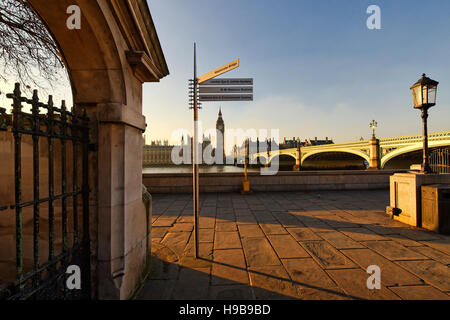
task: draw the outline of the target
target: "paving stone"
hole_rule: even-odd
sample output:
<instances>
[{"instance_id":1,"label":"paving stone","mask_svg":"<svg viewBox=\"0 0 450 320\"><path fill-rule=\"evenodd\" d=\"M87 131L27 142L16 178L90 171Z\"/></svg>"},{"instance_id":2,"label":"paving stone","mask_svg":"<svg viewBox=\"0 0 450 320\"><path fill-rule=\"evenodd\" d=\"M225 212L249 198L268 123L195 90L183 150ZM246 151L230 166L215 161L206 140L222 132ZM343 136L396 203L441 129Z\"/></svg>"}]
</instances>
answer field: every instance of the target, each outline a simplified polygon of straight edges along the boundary
<instances>
[{"instance_id":1,"label":"paving stone","mask_svg":"<svg viewBox=\"0 0 450 320\"><path fill-rule=\"evenodd\" d=\"M199 219L199 228L210 228L214 229L215 225L215 217L210 217L200 216Z\"/></svg>"},{"instance_id":2,"label":"paving stone","mask_svg":"<svg viewBox=\"0 0 450 320\"><path fill-rule=\"evenodd\" d=\"M316 234L306 227L297 227L295 228L287 228L286 230L298 241L321 240L321 238Z\"/></svg>"},{"instance_id":3,"label":"paving stone","mask_svg":"<svg viewBox=\"0 0 450 320\"><path fill-rule=\"evenodd\" d=\"M297 288L293 284L285 270L282 266L265 266L263 267L257 267L249 268L249 274L251 283L256 299L269 300L273 300L297 298Z\"/></svg>"},{"instance_id":4,"label":"paving stone","mask_svg":"<svg viewBox=\"0 0 450 320\"><path fill-rule=\"evenodd\" d=\"M318 235L327 241L333 246L338 249L360 248L365 248L361 244L344 235L343 233L337 231L335 232L328 232L318 233Z\"/></svg>"},{"instance_id":5,"label":"paving stone","mask_svg":"<svg viewBox=\"0 0 450 320\"><path fill-rule=\"evenodd\" d=\"M188 216L182 214L177 220L177 223L181 222L182 223L194 223L194 219L192 215L192 211L191 213L190 211Z\"/></svg>"},{"instance_id":6,"label":"paving stone","mask_svg":"<svg viewBox=\"0 0 450 320\"><path fill-rule=\"evenodd\" d=\"M304 221L303 223L313 232L317 233L318 232L329 232L336 231L334 228L327 224L321 221Z\"/></svg>"},{"instance_id":7,"label":"paving stone","mask_svg":"<svg viewBox=\"0 0 450 320\"><path fill-rule=\"evenodd\" d=\"M426 261L401 261L395 262L399 265L403 267L422 279L429 284L439 289L439 290L447 292L450 291L450 268L440 263L433 260L428 260Z\"/></svg>"},{"instance_id":8,"label":"paving stone","mask_svg":"<svg viewBox=\"0 0 450 320\"><path fill-rule=\"evenodd\" d=\"M288 234L288 233L284 227L276 223L263 223L265 224L261 224L260 226L266 234Z\"/></svg>"},{"instance_id":9,"label":"paving stone","mask_svg":"<svg viewBox=\"0 0 450 320\"><path fill-rule=\"evenodd\" d=\"M347 258L335 248L325 241L306 241L304 242L300 242L302 245L311 255L324 269L337 268L348 268L355 267L355 264L351 260Z\"/></svg>"},{"instance_id":10,"label":"paving stone","mask_svg":"<svg viewBox=\"0 0 450 320\"><path fill-rule=\"evenodd\" d=\"M152 226L159 227L170 227L174 224L178 217L163 217L163 216L159 218L152 224Z\"/></svg>"},{"instance_id":11,"label":"paving stone","mask_svg":"<svg viewBox=\"0 0 450 320\"><path fill-rule=\"evenodd\" d=\"M192 231L194 226L193 225L192 223L182 223L178 222L173 225L173 226L168 229L168 232L175 232L179 231L190 232Z\"/></svg>"},{"instance_id":12,"label":"paving stone","mask_svg":"<svg viewBox=\"0 0 450 320\"><path fill-rule=\"evenodd\" d=\"M300 226L304 225L299 222L299 221L295 216L285 212L274 212L273 214L276 220L280 222L283 226L288 227L295 227L300 225Z\"/></svg>"},{"instance_id":13,"label":"paving stone","mask_svg":"<svg viewBox=\"0 0 450 320\"><path fill-rule=\"evenodd\" d=\"M234 211L235 215L239 217L246 216L253 216L250 209L234 209Z\"/></svg>"},{"instance_id":14,"label":"paving stone","mask_svg":"<svg viewBox=\"0 0 450 320\"><path fill-rule=\"evenodd\" d=\"M364 225L364 227L380 235L390 235L399 234L398 231L399 228L398 227L394 227L387 225ZM401 224L402 227L405 225Z\"/></svg>"},{"instance_id":15,"label":"paving stone","mask_svg":"<svg viewBox=\"0 0 450 320\"><path fill-rule=\"evenodd\" d=\"M148 280L137 295L135 299L140 300L171 300L172 293L177 284L177 280Z\"/></svg>"},{"instance_id":16,"label":"paving stone","mask_svg":"<svg viewBox=\"0 0 450 320\"><path fill-rule=\"evenodd\" d=\"M150 279L157 280L163 280L176 279L178 275L179 270L178 261L178 257L173 251L166 247L162 245L152 242L151 268L150 273Z\"/></svg>"},{"instance_id":17,"label":"paving stone","mask_svg":"<svg viewBox=\"0 0 450 320\"><path fill-rule=\"evenodd\" d=\"M342 233L356 241L377 240L384 240L384 237L373 232L363 227L358 227L360 228L346 228L338 229L338 231L342 232Z\"/></svg>"},{"instance_id":18,"label":"paving stone","mask_svg":"<svg viewBox=\"0 0 450 320\"><path fill-rule=\"evenodd\" d=\"M309 255L292 236L288 234L289 235L269 235L269 239L278 257L283 258L301 258L310 257Z\"/></svg>"},{"instance_id":19,"label":"paving stone","mask_svg":"<svg viewBox=\"0 0 450 320\"><path fill-rule=\"evenodd\" d=\"M245 225L239 225L239 233L242 238L246 238L263 237L265 236L258 224L247 225L243 224Z\"/></svg>"},{"instance_id":20,"label":"paving stone","mask_svg":"<svg viewBox=\"0 0 450 320\"><path fill-rule=\"evenodd\" d=\"M394 241L388 240L390 241L370 241L362 242L365 246L377 252L390 260L411 260L424 259L428 259L427 257L408 248Z\"/></svg>"},{"instance_id":21,"label":"paving stone","mask_svg":"<svg viewBox=\"0 0 450 320\"><path fill-rule=\"evenodd\" d=\"M389 290L385 286L381 285L381 289L376 289L370 290L367 286L367 282L369 275L361 269L346 269L342 270L327 270L327 272L348 295L361 299L374 300L399 300L399 297Z\"/></svg>"},{"instance_id":22,"label":"paving stone","mask_svg":"<svg viewBox=\"0 0 450 320\"><path fill-rule=\"evenodd\" d=\"M236 223L234 222L218 222L220 223L216 223L216 231L236 231L237 229Z\"/></svg>"},{"instance_id":23,"label":"paving stone","mask_svg":"<svg viewBox=\"0 0 450 320\"><path fill-rule=\"evenodd\" d=\"M375 265L380 267L381 275L381 283L388 287L392 286L405 285L424 284L419 278L378 254L369 249L350 249L348 250L343 250L342 253L348 257L360 266L363 270L367 270L368 266Z\"/></svg>"},{"instance_id":24,"label":"paving stone","mask_svg":"<svg viewBox=\"0 0 450 320\"><path fill-rule=\"evenodd\" d=\"M430 286L409 286L405 287L394 287L388 288L392 291L405 300L450 300L450 296Z\"/></svg>"},{"instance_id":25,"label":"paving stone","mask_svg":"<svg viewBox=\"0 0 450 320\"><path fill-rule=\"evenodd\" d=\"M213 243L211 242L199 242L198 255L200 257L206 259L212 260L213 254ZM193 237L191 237L191 238L185 249L183 253L183 258L186 257L193 257L195 256L194 251L194 244Z\"/></svg>"},{"instance_id":26,"label":"paving stone","mask_svg":"<svg viewBox=\"0 0 450 320\"><path fill-rule=\"evenodd\" d=\"M180 300L204 300L208 298L208 293L210 278L210 268L198 268L194 269L190 268L181 268L178 281L172 292L171 299ZM195 283L195 286L190 284Z\"/></svg>"},{"instance_id":27,"label":"paving stone","mask_svg":"<svg viewBox=\"0 0 450 320\"><path fill-rule=\"evenodd\" d=\"M324 209L311 209L307 211L308 215L313 216L330 216L334 214L328 210Z\"/></svg>"},{"instance_id":28,"label":"paving stone","mask_svg":"<svg viewBox=\"0 0 450 320\"><path fill-rule=\"evenodd\" d=\"M212 266L211 277L211 285L223 285L236 284L241 283L248 284L249 280L248 275L246 270L246 266L244 257L243 253L241 249L231 249L227 250L214 250L214 261Z\"/></svg>"},{"instance_id":29,"label":"paving stone","mask_svg":"<svg viewBox=\"0 0 450 320\"><path fill-rule=\"evenodd\" d=\"M346 296L312 258L307 258L305 259L290 259L282 260L285 267L291 278L298 289L299 297L306 300L321 299L342 299L347 298Z\"/></svg>"},{"instance_id":30,"label":"paving stone","mask_svg":"<svg viewBox=\"0 0 450 320\"><path fill-rule=\"evenodd\" d=\"M233 207L236 209L242 209L247 208L248 210L248 204L243 201L241 202L233 202Z\"/></svg>"},{"instance_id":31,"label":"paving stone","mask_svg":"<svg viewBox=\"0 0 450 320\"><path fill-rule=\"evenodd\" d=\"M199 238L199 242L213 242L214 240L214 236L215 232L214 229L201 229L200 227L198 232Z\"/></svg>"},{"instance_id":32,"label":"paving stone","mask_svg":"<svg viewBox=\"0 0 450 320\"><path fill-rule=\"evenodd\" d=\"M410 229L402 228L400 229L399 230L399 234L404 236L409 239L418 241L423 240L438 240L442 239L439 236L428 231L415 229Z\"/></svg>"},{"instance_id":33,"label":"paving stone","mask_svg":"<svg viewBox=\"0 0 450 320\"><path fill-rule=\"evenodd\" d=\"M445 265L449 265L450 263L450 256L446 254L431 247L425 246L420 247L414 248L414 250L424 255Z\"/></svg>"},{"instance_id":34,"label":"paving stone","mask_svg":"<svg viewBox=\"0 0 450 320\"><path fill-rule=\"evenodd\" d=\"M220 249L224 249L241 248L241 243L240 241L238 232L235 231L231 232L225 232L217 231L215 233L214 248L215 250Z\"/></svg>"},{"instance_id":35,"label":"paving stone","mask_svg":"<svg viewBox=\"0 0 450 320\"><path fill-rule=\"evenodd\" d=\"M253 211L253 214L257 221L261 223L262 222L276 222L277 220L275 218L270 212L266 211Z\"/></svg>"},{"instance_id":36,"label":"paving stone","mask_svg":"<svg viewBox=\"0 0 450 320\"><path fill-rule=\"evenodd\" d=\"M252 289L250 286L236 285L227 285L223 286L214 286L210 287L209 299L214 300L236 300L240 301L249 300L254 300Z\"/></svg>"},{"instance_id":37,"label":"paving stone","mask_svg":"<svg viewBox=\"0 0 450 320\"><path fill-rule=\"evenodd\" d=\"M235 222L236 220L236 216L233 214L226 214L221 215L217 215L216 218L216 224L219 223L224 223Z\"/></svg>"},{"instance_id":38,"label":"paving stone","mask_svg":"<svg viewBox=\"0 0 450 320\"><path fill-rule=\"evenodd\" d=\"M170 228L166 227L156 227L152 226L151 233L152 238L163 238L167 232L167 230Z\"/></svg>"},{"instance_id":39,"label":"paving stone","mask_svg":"<svg viewBox=\"0 0 450 320\"><path fill-rule=\"evenodd\" d=\"M390 240L389 239L397 242L406 247L418 247L423 246L423 244L414 240L408 239L401 235L397 235L393 234L395 235L390 235L386 237L386 240ZM412 250L416 250L415 248Z\"/></svg>"},{"instance_id":40,"label":"paving stone","mask_svg":"<svg viewBox=\"0 0 450 320\"><path fill-rule=\"evenodd\" d=\"M166 246L172 250L177 254L181 256L187 244L191 234L190 232L173 232L175 233L168 232L161 242L162 244Z\"/></svg>"},{"instance_id":41,"label":"paving stone","mask_svg":"<svg viewBox=\"0 0 450 320\"><path fill-rule=\"evenodd\" d=\"M231 206L229 207L221 207L217 208L217 216L227 215L234 214L234 211L232 207Z\"/></svg>"},{"instance_id":42,"label":"paving stone","mask_svg":"<svg viewBox=\"0 0 450 320\"><path fill-rule=\"evenodd\" d=\"M359 225L355 225L355 223L348 221L338 216L334 215L332 215L328 216L320 217L321 221L335 228L348 228L359 227Z\"/></svg>"},{"instance_id":43,"label":"paving stone","mask_svg":"<svg viewBox=\"0 0 450 320\"><path fill-rule=\"evenodd\" d=\"M236 221L236 222L238 225L249 224L251 225L256 224L258 223L254 216L252 215L250 216L239 216Z\"/></svg>"},{"instance_id":44,"label":"paving stone","mask_svg":"<svg viewBox=\"0 0 450 320\"><path fill-rule=\"evenodd\" d=\"M432 241L421 241L421 243L425 243L424 244L437 250L447 254L448 255L450 255L450 240L436 240Z\"/></svg>"},{"instance_id":45,"label":"paving stone","mask_svg":"<svg viewBox=\"0 0 450 320\"><path fill-rule=\"evenodd\" d=\"M256 267L274 265L279 265L281 264L279 260L268 241L266 238L243 238L242 242L247 263L249 267Z\"/></svg>"}]
</instances>

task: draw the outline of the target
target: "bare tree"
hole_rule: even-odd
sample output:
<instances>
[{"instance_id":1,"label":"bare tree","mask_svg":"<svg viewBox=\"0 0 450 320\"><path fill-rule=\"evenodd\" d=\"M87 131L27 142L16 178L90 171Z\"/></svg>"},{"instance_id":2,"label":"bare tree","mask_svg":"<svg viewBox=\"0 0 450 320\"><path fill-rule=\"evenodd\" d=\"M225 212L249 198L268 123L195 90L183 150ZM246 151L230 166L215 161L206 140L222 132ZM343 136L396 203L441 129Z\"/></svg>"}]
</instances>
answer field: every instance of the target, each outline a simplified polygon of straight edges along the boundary
<instances>
[{"instance_id":1,"label":"bare tree","mask_svg":"<svg viewBox=\"0 0 450 320\"><path fill-rule=\"evenodd\" d=\"M44 24L26 0L0 0L0 69L0 80L5 81L12 79L16 79L23 85L28 87L31 85L45 90L47 85L53 88L53 83L60 79L62 71L64 67L58 48L55 42Z\"/></svg>"}]
</instances>

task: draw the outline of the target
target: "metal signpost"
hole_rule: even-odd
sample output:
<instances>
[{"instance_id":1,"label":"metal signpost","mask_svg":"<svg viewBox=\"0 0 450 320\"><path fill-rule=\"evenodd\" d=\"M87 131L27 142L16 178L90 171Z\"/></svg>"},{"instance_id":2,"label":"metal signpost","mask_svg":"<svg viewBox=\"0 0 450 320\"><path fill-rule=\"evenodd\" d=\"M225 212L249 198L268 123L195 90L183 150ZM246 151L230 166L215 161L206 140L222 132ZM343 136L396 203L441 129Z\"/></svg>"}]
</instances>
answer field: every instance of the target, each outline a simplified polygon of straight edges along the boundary
<instances>
[{"instance_id":1,"label":"metal signpost","mask_svg":"<svg viewBox=\"0 0 450 320\"><path fill-rule=\"evenodd\" d=\"M216 77L239 67L239 58L233 61L201 76L197 77L196 50L196 45L194 42L194 75L193 80L190 80L190 105L193 110L194 134L192 142L193 178L193 200L194 222L194 252L195 258L199 258L198 245L199 233L198 229L199 219L199 169L198 165L200 157L199 153L198 136L198 112L200 101L253 101L253 78L247 78L213 79Z\"/></svg>"}]
</instances>

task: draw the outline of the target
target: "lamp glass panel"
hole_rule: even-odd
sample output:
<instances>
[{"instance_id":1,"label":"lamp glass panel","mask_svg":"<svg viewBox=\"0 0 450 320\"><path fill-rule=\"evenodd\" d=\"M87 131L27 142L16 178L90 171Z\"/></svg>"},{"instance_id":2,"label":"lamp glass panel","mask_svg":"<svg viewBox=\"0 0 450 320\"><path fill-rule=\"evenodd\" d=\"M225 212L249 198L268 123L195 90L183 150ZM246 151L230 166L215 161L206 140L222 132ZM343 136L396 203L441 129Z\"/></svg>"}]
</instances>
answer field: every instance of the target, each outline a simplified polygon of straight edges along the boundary
<instances>
[{"instance_id":1,"label":"lamp glass panel","mask_svg":"<svg viewBox=\"0 0 450 320\"><path fill-rule=\"evenodd\" d=\"M428 103L435 104L436 102L436 95L437 87L435 86L431 86L433 87L428 87Z\"/></svg>"},{"instance_id":2,"label":"lamp glass panel","mask_svg":"<svg viewBox=\"0 0 450 320\"><path fill-rule=\"evenodd\" d=\"M422 86L422 104L428 104L428 86L424 85L426 86Z\"/></svg>"},{"instance_id":3,"label":"lamp glass panel","mask_svg":"<svg viewBox=\"0 0 450 320\"><path fill-rule=\"evenodd\" d=\"M417 107L421 106L422 104L422 89L420 85L412 88L413 100L414 106Z\"/></svg>"}]
</instances>

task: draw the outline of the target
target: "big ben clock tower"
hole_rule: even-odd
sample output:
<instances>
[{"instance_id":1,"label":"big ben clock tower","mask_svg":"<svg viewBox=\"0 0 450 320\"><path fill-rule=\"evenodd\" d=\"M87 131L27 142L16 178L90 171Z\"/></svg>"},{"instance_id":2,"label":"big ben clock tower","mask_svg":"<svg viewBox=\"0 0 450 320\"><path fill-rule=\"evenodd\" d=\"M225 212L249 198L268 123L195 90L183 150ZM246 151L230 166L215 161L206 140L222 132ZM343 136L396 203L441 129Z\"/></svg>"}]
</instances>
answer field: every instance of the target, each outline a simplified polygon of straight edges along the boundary
<instances>
[{"instance_id":1,"label":"big ben clock tower","mask_svg":"<svg viewBox=\"0 0 450 320\"><path fill-rule=\"evenodd\" d=\"M216 141L217 139L217 151L222 151L223 157L223 161L221 162L219 158L218 164L224 164L225 162L225 158L224 141L224 137L225 127L224 122L222 116L221 108L220 108L217 121L216 124L216 130L218 135ZM218 133L220 132L221 134Z\"/></svg>"}]
</instances>

